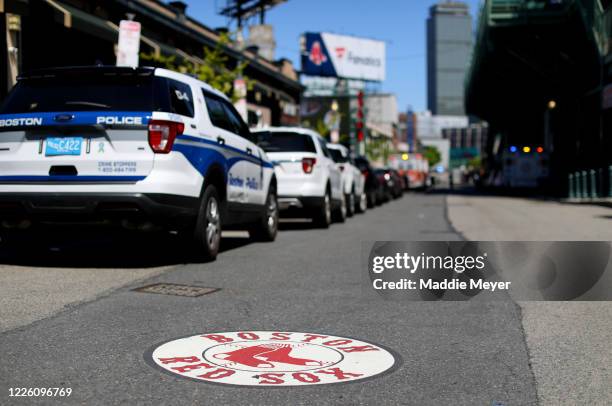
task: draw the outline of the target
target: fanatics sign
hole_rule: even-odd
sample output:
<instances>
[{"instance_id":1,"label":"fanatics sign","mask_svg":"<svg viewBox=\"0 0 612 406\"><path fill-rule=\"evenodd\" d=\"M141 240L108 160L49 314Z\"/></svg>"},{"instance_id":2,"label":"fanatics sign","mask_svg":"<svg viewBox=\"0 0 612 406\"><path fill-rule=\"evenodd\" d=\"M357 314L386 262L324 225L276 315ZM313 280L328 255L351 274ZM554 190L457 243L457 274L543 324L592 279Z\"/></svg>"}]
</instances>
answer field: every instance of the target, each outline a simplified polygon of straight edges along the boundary
<instances>
[{"instance_id":1,"label":"fanatics sign","mask_svg":"<svg viewBox=\"0 0 612 406\"><path fill-rule=\"evenodd\" d=\"M386 69L386 47L384 42L369 39L325 33L307 33L303 35L302 48L302 71L305 75L325 77L333 77L371 81L384 81Z\"/></svg>"}]
</instances>

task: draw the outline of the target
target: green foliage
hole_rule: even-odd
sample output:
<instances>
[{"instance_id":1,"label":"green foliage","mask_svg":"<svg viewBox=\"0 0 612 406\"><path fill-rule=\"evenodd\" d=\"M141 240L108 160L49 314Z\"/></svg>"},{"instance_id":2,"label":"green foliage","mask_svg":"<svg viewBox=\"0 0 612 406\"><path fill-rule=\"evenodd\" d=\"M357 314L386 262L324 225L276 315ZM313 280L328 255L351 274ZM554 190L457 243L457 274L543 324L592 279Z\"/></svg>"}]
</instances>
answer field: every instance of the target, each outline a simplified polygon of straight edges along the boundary
<instances>
[{"instance_id":1,"label":"green foliage","mask_svg":"<svg viewBox=\"0 0 612 406\"><path fill-rule=\"evenodd\" d=\"M330 133L330 131L326 124L325 124L323 118L322 120L321 118L317 120L313 130L320 134L322 136L326 138L327 138Z\"/></svg>"},{"instance_id":2,"label":"green foliage","mask_svg":"<svg viewBox=\"0 0 612 406\"><path fill-rule=\"evenodd\" d=\"M467 162L467 166L473 168L473 169L477 169L481 167L481 157L479 156L472 158Z\"/></svg>"},{"instance_id":3,"label":"green foliage","mask_svg":"<svg viewBox=\"0 0 612 406\"><path fill-rule=\"evenodd\" d=\"M367 140L365 148L368 159L372 161L382 161L385 165L387 162L389 157L392 153L390 142L387 138L383 137L377 138L370 138Z\"/></svg>"},{"instance_id":4,"label":"green foliage","mask_svg":"<svg viewBox=\"0 0 612 406\"><path fill-rule=\"evenodd\" d=\"M222 34L219 40L213 49L206 47L203 50L203 63L197 63L187 60L182 60L178 63L176 56L172 56L158 55L153 52L140 54L141 60L146 61L150 64L186 74L190 74L207 83L216 89L222 92L235 102L239 97L233 91L233 84L235 79L242 78L245 80L248 90L252 89L254 82L243 75L244 70L248 65L248 61L240 61L231 69L229 65L229 57L224 53L224 48L232 42L229 34Z\"/></svg>"},{"instance_id":5,"label":"green foliage","mask_svg":"<svg viewBox=\"0 0 612 406\"><path fill-rule=\"evenodd\" d=\"M432 167L441 161L441 155L439 151L436 147L432 146L425 146L422 151L423 156L427 159L428 162L430 167Z\"/></svg>"}]
</instances>

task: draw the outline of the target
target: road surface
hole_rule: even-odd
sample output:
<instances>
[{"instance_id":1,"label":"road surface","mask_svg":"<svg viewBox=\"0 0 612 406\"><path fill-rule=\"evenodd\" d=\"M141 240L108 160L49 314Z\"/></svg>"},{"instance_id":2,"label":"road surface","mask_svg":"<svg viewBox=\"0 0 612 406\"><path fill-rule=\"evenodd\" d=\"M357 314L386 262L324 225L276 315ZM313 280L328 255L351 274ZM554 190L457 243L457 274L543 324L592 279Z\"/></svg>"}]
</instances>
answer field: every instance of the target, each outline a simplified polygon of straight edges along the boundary
<instances>
[{"instance_id":1,"label":"road surface","mask_svg":"<svg viewBox=\"0 0 612 406\"><path fill-rule=\"evenodd\" d=\"M560 404L552 380L571 391L577 385L595 404L609 394L609 373L591 374L584 360L570 366L579 374L571 382L559 381L573 372L560 363L568 360L566 344L590 354L595 350L586 340L601 340L610 330L588 335L577 331L555 338L557 330L588 322L589 307L576 307L570 316L516 303L509 297L503 301L433 302L391 302L364 293L360 281L361 242L380 240L456 240L480 237L466 218L482 219L480 207L464 212L477 197L449 197L435 193L409 195L325 230L312 229L307 223L285 223L275 243L250 243L238 233L224 240L224 249L215 263L187 263L172 238L158 238L88 235L54 237L54 243L26 244L1 250L0 287L0 404L9 403L8 390L12 387L71 387L73 392L65 401L76 404L196 404L340 404L491 405ZM159 372L144 361L144 353L154 345L171 339L208 332L265 330L308 332L351 337L383 345L397 355L399 367L389 374L354 383L264 390L198 383ZM167 282L221 288L217 292L195 298L143 293L132 289L159 282ZM515 235L510 223L508 233L491 238L496 222L483 217L481 229L490 231L482 236L493 240ZM610 345L599 347L601 364L610 359ZM507 210L515 213L525 208L520 205ZM548 376L553 366L560 373ZM46 403L44 399L30 399L26 401ZM594 223L610 221L602 217Z\"/></svg>"}]
</instances>

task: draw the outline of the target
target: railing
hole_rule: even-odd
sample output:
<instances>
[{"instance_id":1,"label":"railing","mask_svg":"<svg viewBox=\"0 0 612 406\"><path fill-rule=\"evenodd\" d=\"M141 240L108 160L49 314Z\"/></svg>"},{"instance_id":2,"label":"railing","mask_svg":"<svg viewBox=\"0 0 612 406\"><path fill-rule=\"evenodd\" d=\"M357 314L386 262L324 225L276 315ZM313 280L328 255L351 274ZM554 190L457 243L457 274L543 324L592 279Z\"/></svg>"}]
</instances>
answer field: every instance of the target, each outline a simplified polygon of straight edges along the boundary
<instances>
[{"instance_id":1,"label":"railing","mask_svg":"<svg viewBox=\"0 0 612 406\"><path fill-rule=\"evenodd\" d=\"M576 2L580 2L580 0L488 0L489 8L490 24L503 23L526 23L527 19L547 17L552 18L564 15L571 6Z\"/></svg>"},{"instance_id":2,"label":"railing","mask_svg":"<svg viewBox=\"0 0 612 406\"><path fill-rule=\"evenodd\" d=\"M600 198L612 197L612 165L607 168L587 169L574 172L568 175L568 195L570 199L581 200L588 200Z\"/></svg>"}]
</instances>

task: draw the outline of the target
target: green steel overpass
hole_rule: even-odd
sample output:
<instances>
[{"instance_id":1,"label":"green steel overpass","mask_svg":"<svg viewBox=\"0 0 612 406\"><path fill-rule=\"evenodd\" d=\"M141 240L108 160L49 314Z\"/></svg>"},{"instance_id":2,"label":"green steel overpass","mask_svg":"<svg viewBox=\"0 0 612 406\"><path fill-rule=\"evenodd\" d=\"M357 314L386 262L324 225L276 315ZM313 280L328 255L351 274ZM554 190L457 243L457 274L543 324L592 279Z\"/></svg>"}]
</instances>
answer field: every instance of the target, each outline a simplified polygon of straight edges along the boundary
<instances>
[{"instance_id":1,"label":"green steel overpass","mask_svg":"<svg viewBox=\"0 0 612 406\"><path fill-rule=\"evenodd\" d=\"M541 145L549 156L550 177L543 185L555 193L563 194L567 193L567 176L574 171L594 168L605 172L597 181L601 190L609 190L607 169L612 163L612 123L610 119L611 108L605 108L604 95L606 86L612 82L612 12L609 0L486 0L481 8L472 59L465 82L465 100L467 113L489 122L491 134L485 155L487 168L491 172L500 171L504 163L502 153L512 146L530 146L533 150Z\"/></svg>"}]
</instances>

